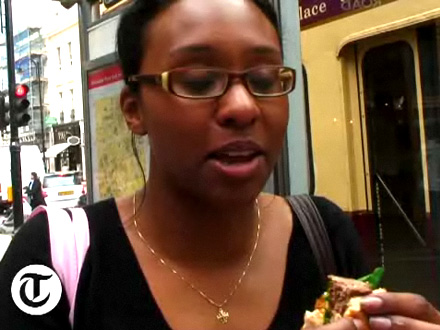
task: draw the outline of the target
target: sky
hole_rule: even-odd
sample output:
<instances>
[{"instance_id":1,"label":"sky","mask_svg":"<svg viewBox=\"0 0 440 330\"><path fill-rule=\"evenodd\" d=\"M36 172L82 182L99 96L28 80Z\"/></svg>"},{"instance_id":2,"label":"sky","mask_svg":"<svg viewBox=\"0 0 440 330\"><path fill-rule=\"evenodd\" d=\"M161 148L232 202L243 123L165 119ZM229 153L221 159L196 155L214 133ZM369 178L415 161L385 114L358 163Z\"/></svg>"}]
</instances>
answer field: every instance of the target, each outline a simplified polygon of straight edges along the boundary
<instances>
[{"instance_id":1,"label":"sky","mask_svg":"<svg viewBox=\"0 0 440 330\"><path fill-rule=\"evenodd\" d=\"M13 15L13 25L14 35L24 30L29 27L41 27L51 21L57 12L66 11L59 2L51 0L11 0L12 11ZM4 42L4 35L0 34L0 42ZM72 10L76 10L76 6L69 9ZM4 16L4 8L2 5L2 11ZM3 25L5 24L3 16Z\"/></svg>"},{"instance_id":2,"label":"sky","mask_svg":"<svg viewBox=\"0 0 440 330\"><path fill-rule=\"evenodd\" d=\"M50 0L11 0L12 4L13 20L14 34L27 28L28 27L40 27L46 22L50 20L58 9L63 7L57 2Z\"/></svg>"},{"instance_id":3,"label":"sky","mask_svg":"<svg viewBox=\"0 0 440 330\"><path fill-rule=\"evenodd\" d=\"M14 35L15 35L29 27L47 27L51 25L47 23L53 22L55 15L59 12L61 13L67 11L59 2L51 0L11 0L13 19L12 19ZM3 34L0 32L0 58L2 63L5 63L6 59L5 34L5 31L3 28ZM5 12L4 7L4 2L0 1L2 8L2 19L3 27L5 24L4 16ZM4 89L1 85L6 77L0 77L0 91ZM73 11L77 11L76 5L68 10ZM5 71L1 72L5 74Z\"/></svg>"}]
</instances>

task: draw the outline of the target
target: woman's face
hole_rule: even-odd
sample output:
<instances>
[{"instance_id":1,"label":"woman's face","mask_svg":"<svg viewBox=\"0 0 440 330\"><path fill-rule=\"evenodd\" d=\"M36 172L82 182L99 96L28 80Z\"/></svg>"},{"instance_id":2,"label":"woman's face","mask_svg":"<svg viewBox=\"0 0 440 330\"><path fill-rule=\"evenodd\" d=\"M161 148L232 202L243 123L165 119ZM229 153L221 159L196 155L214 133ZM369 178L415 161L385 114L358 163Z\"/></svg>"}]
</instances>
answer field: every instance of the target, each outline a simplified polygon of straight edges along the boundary
<instances>
[{"instance_id":1,"label":"woman's face","mask_svg":"<svg viewBox=\"0 0 440 330\"><path fill-rule=\"evenodd\" d=\"M177 189L186 194L213 201L248 201L255 198L264 185L279 155L288 121L288 97L256 98L250 94L240 79L234 78L228 90L223 96L211 99L185 99L166 92L159 86L141 86L138 98L139 111L142 111L142 124L149 136L151 149L150 179L165 185L165 189ZM157 16L148 27L148 36L144 42L144 54L139 74L159 73L176 68L199 67L211 67L240 71L257 66L282 64L281 49L276 31L264 14L249 0L180 0Z\"/></svg>"}]
</instances>

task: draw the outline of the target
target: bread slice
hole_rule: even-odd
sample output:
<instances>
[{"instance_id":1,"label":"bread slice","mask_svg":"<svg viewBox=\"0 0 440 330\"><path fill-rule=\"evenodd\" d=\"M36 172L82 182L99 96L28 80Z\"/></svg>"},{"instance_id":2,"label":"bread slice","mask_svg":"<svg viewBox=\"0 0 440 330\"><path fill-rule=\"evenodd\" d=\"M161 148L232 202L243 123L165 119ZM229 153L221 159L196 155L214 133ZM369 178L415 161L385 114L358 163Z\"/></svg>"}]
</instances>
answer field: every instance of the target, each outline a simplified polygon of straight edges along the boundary
<instances>
[{"instance_id":1,"label":"bread slice","mask_svg":"<svg viewBox=\"0 0 440 330\"><path fill-rule=\"evenodd\" d=\"M323 325L327 318L327 323L333 323L343 317L355 318L361 321L362 326L360 330L369 330L369 325L368 318L365 313L361 311L361 303L362 297L372 293L387 291L383 289L373 290L369 283L353 279L330 275L329 277L329 286L328 291L318 298L315 304L315 310L311 312L307 310L304 316L304 322L303 329L314 328Z\"/></svg>"}]
</instances>

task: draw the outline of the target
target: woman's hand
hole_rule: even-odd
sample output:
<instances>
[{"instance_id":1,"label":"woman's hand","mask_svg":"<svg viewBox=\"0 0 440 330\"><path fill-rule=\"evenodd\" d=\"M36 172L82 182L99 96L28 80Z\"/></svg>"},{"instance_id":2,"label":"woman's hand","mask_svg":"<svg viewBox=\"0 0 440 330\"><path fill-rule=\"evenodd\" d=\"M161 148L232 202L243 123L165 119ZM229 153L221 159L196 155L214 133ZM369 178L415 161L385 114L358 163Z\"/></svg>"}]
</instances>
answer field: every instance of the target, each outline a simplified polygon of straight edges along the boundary
<instances>
[{"instance_id":1,"label":"woman's hand","mask_svg":"<svg viewBox=\"0 0 440 330\"><path fill-rule=\"evenodd\" d=\"M359 328L356 324L357 321L351 318L341 318L341 319L335 322L324 325L318 326L308 326L304 325L301 330L354 330L359 330Z\"/></svg>"},{"instance_id":2,"label":"woman's hand","mask_svg":"<svg viewBox=\"0 0 440 330\"><path fill-rule=\"evenodd\" d=\"M367 296L361 302L362 309L369 317L371 330L386 330L391 329L404 330L409 329L432 330L440 330L440 312L433 307L426 299L419 295L407 293L399 293L385 292Z\"/></svg>"}]
</instances>

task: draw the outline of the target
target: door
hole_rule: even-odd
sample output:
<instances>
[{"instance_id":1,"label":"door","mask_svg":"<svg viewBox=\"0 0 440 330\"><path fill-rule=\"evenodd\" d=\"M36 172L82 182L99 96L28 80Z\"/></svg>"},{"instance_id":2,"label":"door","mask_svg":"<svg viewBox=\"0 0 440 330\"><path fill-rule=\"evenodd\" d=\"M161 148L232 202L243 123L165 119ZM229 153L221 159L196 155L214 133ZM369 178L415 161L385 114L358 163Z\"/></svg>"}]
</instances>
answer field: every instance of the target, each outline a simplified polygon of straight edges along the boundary
<instances>
[{"instance_id":1,"label":"door","mask_svg":"<svg viewBox=\"0 0 440 330\"><path fill-rule=\"evenodd\" d=\"M365 44L359 58L363 96L363 108L368 146L367 155L369 166L372 203L377 222L379 247L386 269L385 286L392 290L418 292L438 304L437 290L432 290L437 284L435 258L431 249L426 246L429 232L428 220L429 198L426 194L427 175L424 132L423 110L420 101L421 95L416 56L414 45L404 39Z\"/></svg>"},{"instance_id":2,"label":"door","mask_svg":"<svg viewBox=\"0 0 440 330\"><path fill-rule=\"evenodd\" d=\"M376 188L376 182L384 192L380 201L382 215L395 220L400 225L398 218L407 216L419 232L424 232L423 226L425 222L426 214L424 202L423 177L420 133L419 112L415 79L414 54L409 44L403 41L399 41L370 49L365 54L362 66L366 112L368 141L370 149L369 154L372 177L375 183L372 187Z\"/></svg>"}]
</instances>

